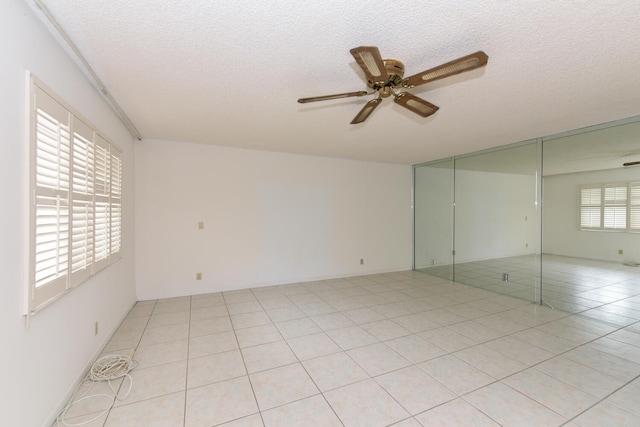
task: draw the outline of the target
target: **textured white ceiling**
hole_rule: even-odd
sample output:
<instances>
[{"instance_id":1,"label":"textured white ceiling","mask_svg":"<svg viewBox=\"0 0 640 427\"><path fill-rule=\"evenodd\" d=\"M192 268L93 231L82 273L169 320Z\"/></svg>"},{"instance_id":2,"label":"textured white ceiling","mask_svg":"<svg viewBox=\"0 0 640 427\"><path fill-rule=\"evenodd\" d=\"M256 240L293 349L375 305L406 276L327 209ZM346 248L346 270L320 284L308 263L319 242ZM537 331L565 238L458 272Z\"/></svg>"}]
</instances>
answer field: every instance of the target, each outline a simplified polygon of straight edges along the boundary
<instances>
[{"instance_id":1,"label":"textured white ceiling","mask_svg":"<svg viewBox=\"0 0 640 427\"><path fill-rule=\"evenodd\" d=\"M640 114L640 2L636 0L603 1L513 0L480 1L476 0L337 1L263 0L253 2L197 0L41 0L106 85L143 137L354 159L413 164L492 147ZM345 99L309 104L297 104L298 98L366 89L362 75L348 49L362 45L378 45L383 57L403 60L407 76L482 49L490 58L486 67L410 90L440 107L440 111L425 120L387 99L362 125L348 124L370 97Z\"/></svg>"}]
</instances>

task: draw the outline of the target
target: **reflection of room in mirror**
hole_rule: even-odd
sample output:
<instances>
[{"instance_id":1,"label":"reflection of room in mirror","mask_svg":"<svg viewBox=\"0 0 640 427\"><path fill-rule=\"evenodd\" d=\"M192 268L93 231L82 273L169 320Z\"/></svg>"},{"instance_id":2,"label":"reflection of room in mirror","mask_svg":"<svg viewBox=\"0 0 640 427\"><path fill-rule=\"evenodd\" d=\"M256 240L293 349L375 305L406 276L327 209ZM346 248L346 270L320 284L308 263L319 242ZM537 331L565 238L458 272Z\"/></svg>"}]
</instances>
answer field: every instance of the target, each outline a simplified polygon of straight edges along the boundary
<instances>
[{"instance_id":1,"label":"reflection of room in mirror","mask_svg":"<svg viewBox=\"0 0 640 427\"><path fill-rule=\"evenodd\" d=\"M494 149L415 166L414 173L414 258L414 268L432 275L496 292L547 305L557 309L582 315L616 325L627 325L640 320L640 192L640 154L640 118L632 118L514 144ZM581 226L581 187L602 187L602 225L586 229ZM621 215L615 227L608 226L604 217L614 212ZM616 200L607 200L609 188L616 188ZM624 198L618 194L621 188L630 188Z\"/></svg>"}]
</instances>

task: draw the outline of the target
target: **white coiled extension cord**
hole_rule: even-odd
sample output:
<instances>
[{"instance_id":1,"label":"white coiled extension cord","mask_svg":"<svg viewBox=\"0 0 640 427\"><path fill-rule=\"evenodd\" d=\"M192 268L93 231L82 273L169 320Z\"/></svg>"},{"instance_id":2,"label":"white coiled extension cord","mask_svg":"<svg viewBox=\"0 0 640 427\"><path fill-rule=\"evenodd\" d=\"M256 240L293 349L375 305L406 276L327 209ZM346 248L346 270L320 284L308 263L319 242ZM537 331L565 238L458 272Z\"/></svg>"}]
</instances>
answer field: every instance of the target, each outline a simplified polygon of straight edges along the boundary
<instances>
[{"instance_id":1,"label":"white coiled extension cord","mask_svg":"<svg viewBox=\"0 0 640 427\"><path fill-rule=\"evenodd\" d=\"M72 427L86 425L98 419L111 410L116 400L125 399L129 394L133 385L133 379L128 373L137 366L137 362L133 358L136 349L132 349L132 351L126 356L116 354L103 356L96 360L85 378L81 383L67 405L58 417L56 422L63 425ZM92 418L79 423L70 423L64 419L68 411L73 405L85 400L105 397L109 398L111 402L109 406ZM118 391L114 389L111 381L116 380L123 377L129 380L129 385L126 393L122 396L118 396ZM107 381L112 392L111 395L103 393L88 395L94 384L102 381ZM88 389L78 398L78 392L82 386L88 383L90 384Z\"/></svg>"}]
</instances>

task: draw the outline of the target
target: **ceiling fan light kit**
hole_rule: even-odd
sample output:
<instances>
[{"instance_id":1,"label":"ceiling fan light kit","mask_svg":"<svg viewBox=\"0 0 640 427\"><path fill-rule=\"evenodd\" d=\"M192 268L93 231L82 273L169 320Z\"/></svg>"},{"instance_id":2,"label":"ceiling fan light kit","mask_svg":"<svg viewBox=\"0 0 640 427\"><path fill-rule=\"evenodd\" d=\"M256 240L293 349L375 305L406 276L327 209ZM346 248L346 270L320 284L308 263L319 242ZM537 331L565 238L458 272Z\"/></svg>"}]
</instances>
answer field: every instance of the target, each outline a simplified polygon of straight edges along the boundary
<instances>
[{"instance_id":1,"label":"ceiling fan light kit","mask_svg":"<svg viewBox=\"0 0 640 427\"><path fill-rule=\"evenodd\" d=\"M298 99L298 103L305 103L335 99L358 96L364 96L377 93L377 97L367 102L350 123L355 124L362 123L375 109L383 99L393 95L395 103L423 117L428 117L436 112L440 108L406 91L397 92L398 89L407 89L485 66L488 61L488 56L482 51L476 52L414 75L404 79L404 65L401 61L393 59L382 59L377 46L362 46L349 50L364 73L367 80L367 86L371 91L360 91Z\"/></svg>"}]
</instances>

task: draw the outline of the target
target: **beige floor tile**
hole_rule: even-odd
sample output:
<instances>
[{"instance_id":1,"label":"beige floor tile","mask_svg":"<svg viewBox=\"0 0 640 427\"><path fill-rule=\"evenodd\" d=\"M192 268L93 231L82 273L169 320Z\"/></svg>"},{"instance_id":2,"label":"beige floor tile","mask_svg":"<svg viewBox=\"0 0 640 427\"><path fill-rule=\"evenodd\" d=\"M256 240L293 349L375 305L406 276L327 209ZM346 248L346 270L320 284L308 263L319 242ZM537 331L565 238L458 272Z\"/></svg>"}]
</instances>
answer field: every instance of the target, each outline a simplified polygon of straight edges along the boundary
<instances>
[{"instance_id":1,"label":"beige floor tile","mask_svg":"<svg viewBox=\"0 0 640 427\"><path fill-rule=\"evenodd\" d=\"M314 316L311 317L311 320L315 322L322 330L326 331L343 328L355 325L355 323L343 314L338 312L334 313L331 313Z\"/></svg>"},{"instance_id":2,"label":"beige floor tile","mask_svg":"<svg viewBox=\"0 0 640 427\"><path fill-rule=\"evenodd\" d=\"M277 328L272 324L265 324L267 325L256 326L248 328L237 330L236 335L239 345L242 348L281 340L282 338Z\"/></svg>"},{"instance_id":3,"label":"beige floor tile","mask_svg":"<svg viewBox=\"0 0 640 427\"><path fill-rule=\"evenodd\" d=\"M494 378L500 379L527 368L527 365L520 362L494 350L485 345L477 345L454 353L455 356L489 375Z\"/></svg>"},{"instance_id":4,"label":"beige floor tile","mask_svg":"<svg viewBox=\"0 0 640 427\"><path fill-rule=\"evenodd\" d=\"M596 339L596 340L588 344L588 348L593 348L627 360L640 365L640 348L631 344L607 337Z\"/></svg>"},{"instance_id":5,"label":"beige floor tile","mask_svg":"<svg viewBox=\"0 0 640 427\"><path fill-rule=\"evenodd\" d=\"M440 328L441 325L433 321L428 314L423 312L419 312L398 317L396 317L392 320L405 328L414 333L423 332L428 330Z\"/></svg>"},{"instance_id":6,"label":"beige floor tile","mask_svg":"<svg viewBox=\"0 0 640 427\"><path fill-rule=\"evenodd\" d=\"M640 425L640 417L634 415L606 401L605 401L590 409L573 420L574 423L581 427L600 427L605 426L628 427L636 427Z\"/></svg>"},{"instance_id":7,"label":"beige floor tile","mask_svg":"<svg viewBox=\"0 0 640 427\"><path fill-rule=\"evenodd\" d=\"M151 316L148 323L148 327L153 328L157 327L166 326L179 323L188 323L190 318L190 309L179 311L172 311L155 314L156 309Z\"/></svg>"},{"instance_id":8,"label":"beige floor tile","mask_svg":"<svg viewBox=\"0 0 640 427\"><path fill-rule=\"evenodd\" d=\"M451 400L455 399L457 396L443 385L425 373L415 366L411 366L376 377L375 381L379 384L407 410L410 414L414 415Z\"/></svg>"},{"instance_id":9,"label":"beige floor tile","mask_svg":"<svg viewBox=\"0 0 640 427\"><path fill-rule=\"evenodd\" d=\"M304 318L289 320L276 323L277 328L285 339L289 339L321 332L321 330L313 321L306 317Z\"/></svg>"},{"instance_id":10,"label":"beige floor tile","mask_svg":"<svg viewBox=\"0 0 640 427\"><path fill-rule=\"evenodd\" d=\"M326 332L343 350L347 350L380 342L379 340L359 326L355 325L349 327L338 329L330 330Z\"/></svg>"},{"instance_id":11,"label":"beige floor tile","mask_svg":"<svg viewBox=\"0 0 640 427\"><path fill-rule=\"evenodd\" d=\"M344 352L341 352L316 358L302 362L305 368L315 383L322 392L337 388L369 378L369 375Z\"/></svg>"},{"instance_id":12,"label":"beige floor tile","mask_svg":"<svg viewBox=\"0 0 640 427\"><path fill-rule=\"evenodd\" d=\"M125 378L119 394L121 399L115 402L115 407L121 406L185 390L185 382L187 371L187 361L182 361L141 369L133 369L130 373L130 378ZM124 397L129 386L131 386L130 392Z\"/></svg>"},{"instance_id":13,"label":"beige floor tile","mask_svg":"<svg viewBox=\"0 0 640 427\"><path fill-rule=\"evenodd\" d=\"M247 376L236 378L188 390L186 398L186 408L184 418L184 427L192 427L211 426L234 420L258 413L258 409L250 382Z\"/></svg>"},{"instance_id":14,"label":"beige floor tile","mask_svg":"<svg viewBox=\"0 0 640 427\"><path fill-rule=\"evenodd\" d=\"M191 297L185 296L186 297L181 297L162 299L157 300L153 312L154 315L164 313L180 311L187 311L191 309Z\"/></svg>"},{"instance_id":15,"label":"beige floor tile","mask_svg":"<svg viewBox=\"0 0 640 427\"><path fill-rule=\"evenodd\" d=\"M402 337L387 341L384 343L387 345L413 364L417 364L433 358L438 357L447 353L447 351L421 338L417 335L410 335L408 336Z\"/></svg>"},{"instance_id":16,"label":"beige floor tile","mask_svg":"<svg viewBox=\"0 0 640 427\"><path fill-rule=\"evenodd\" d=\"M261 311L247 313L235 314L230 316L232 324L234 329L238 329L251 327L263 325L272 323L269 317L265 311Z\"/></svg>"},{"instance_id":17,"label":"beige floor tile","mask_svg":"<svg viewBox=\"0 0 640 427\"><path fill-rule=\"evenodd\" d=\"M304 369L300 363L293 364L256 373L250 375L251 383L261 411L263 411L314 395L319 394L319 390Z\"/></svg>"},{"instance_id":18,"label":"beige floor tile","mask_svg":"<svg viewBox=\"0 0 640 427\"><path fill-rule=\"evenodd\" d=\"M340 348L325 332L319 333L293 338L287 340L288 343L298 358L298 359L302 361L342 351Z\"/></svg>"},{"instance_id":19,"label":"beige floor tile","mask_svg":"<svg viewBox=\"0 0 640 427\"><path fill-rule=\"evenodd\" d=\"M348 355L371 376L376 376L411 365L411 363L389 347L383 343L377 343L347 351Z\"/></svg>"},{"instance_id":20,"label":"beige floor tile","mask_svg":"<svg viewBox=\"0 0 640 427\"><path fill-rule=\"evenodd\" d=\"M502 380L503 383L551 409L561 415L567 418L572 418L591 406L598 402L598 398L582 391L563 382L553 378L535 369L528 369Z\"/></svg>"},{"instance_id":21,"label":"beige floor tile","mask_svg":"<svg viewBox=\"0 0 640 427\"><path fill-rule=\"evenodd\" d=\"M609 335L608 334L608 338L616 340L640 348L640 332L635 332L630 329L623 329L615 332Z\"/></svg>"},{"instance_id":22,"label":"beige floor tile","mask_svg":"<svg viewBox=\"0 0 640 427\"><path fill-rule=\"evenodd\" d=\"M397 423L392 424L390 427L422 427L422 423L421 425L416 419L412 417L413 418L408 418Z\"/></svg>"},{"instance_id":23,"label":"beige floor tile","mask_svg":"<svg viewBox=\"0 0 640 427\"><path fill-rule=\"evenodd\" d=\"M393 399L382 387L372 380L366 380L324 393L325 397L342 422L347 427L357 426L368 427L378 427L387 426L404 419L409 416L408 412Z\"/></svg>"},{"instance_id":24,"label":"beige floor tile","mask_svg":"<svg viewBox=\"0 0 640 427\"><path fill-rule=\"evenodd\" d=\"M555 356L553 353L520 340L511 336L507 336L499 339L487 342L484 345L490 348L514 359L528 366L534 365L550 359Z\"/></svg>"},{"instance_id":25,"label":"beige floor tile","mask_svg":"<svg viewBox=\"0 0 640 427\"><path fill-rule=\"evenodd\" d=\"M285 341L277 341L275 342L249 347L242 348L242 355L248 372L253 373L297 362L298 360Z\"/></svg>"},{"instance_id":26,"label":"beige floor tile","mask_svg":"<svg viewBox=\"0 0 640 427\"><path fill-rule=\"evenodd\" d=\"M382 315L367 307L362 308L358 308L349 310L343 313L353 321L358 324L368 323L385 319Z\"/></svg>"},{"instance_id":27,"label":"beige floor tile","mask_svg":"<svg viewBox=\"0 0 640 427\"><path fill-rule=\"evenodd\" d=\"M234 350L239 348L235 333L231 331L230 331L211 334L193 337L189 339L189 358L194 358Z\"/></svg>"},{"instance_id":28,"label":"beige floor tile","mask_svg":"<svg viewBox=\"0 0 640 427\"><path fill-rule=\"evenodd\" d=\"M480 341L460 334L446 327L443 328L435 329L420 333L419 336L428 341L449 352L452 352L473 346L480 343Z\"/></svg>"},{"instance_id":29,"label":"beige floor tile","mask_svg":"<svg viewBox=\"0 0 640 427\"><path fill-rule=\"evenodd\" d=\"M188 339L180 339L180 340L138 347L134 359L138 361L140 369L188 359L187 358L188 346Z\"/></svg>"},{"instance_id":30,"label":"beige floor tile","mask_svg":"<svg viewBox=\"0 0 640 427\"><path fill-rule=\"evenodd\" d=\"M180 339L186 339L189 335L189 323L185 322L171 325L151 328L146 328L139 345L143 346L173 341Z\"/></svg>"},{"instance_id":31,"label":"beige floor tile","mask_svg":"<svg viewBox=\"0 0 640 427\"><path fill-rule=\"evenodd\" d=\"M221 424L215 427L264 427L261 415L259 414L256 414L241 418L235 420L227 423Z\"/></svg>"},{"instance_id":32,"label":"beige floor tile","mask_svg":"<svg viewBox=\"0 0 640 427\"><path fill-rule=\"evenodd\" d=\"M481 427L500 427L497 423L473 406L462 399L459 398L449 402L418 415L415 417L423 426L454 427L462 427L466 426Z\"/></svg>"},{"instance_id":33,"label":"beige floor tile","mask_svg":"<svg viewBox=\"0 0 640 427\"><path fill-rule=\"evenodd\" d=\"M607 398L607 402L611 403L620 408L640 417L640 407L638 404L640 396L640 379L636 378L636 379L623 387Z\"/></svg>"},{"instance_id":34,"label":"beige floor tile","mask_svg":"<svg viewBox=\"0 0 640 427\"><path fill-rule=\"evenodd\" d=\"M65 412L64 419L70 419L80 417L85 420L93 418L99 413L108 410L114 403L115 396L113 390L119 391L123 378L111 381L111 387L108 382L95 382L88 380L82 383L76 391L73 400L74 403L69 406ZM91 416L86 417L84 416L91 414ZM102 417L103 422L106 417ZM127 379L127 388L129 383Z\"/></svg>"},{"instance_id":35,"label":"beige floor tile","mask_svg":"<svg viewBox=\"0 0 640 427\"><path fill-rule=\"evenodd\" d=\"M290 320L297 319L306 318L306 314L303 312L292 303L289 302L290 306L267 309L267 313L273 322L284 322Z\"/></svg>"},{"instance_id":36,"label":"beige floor tile","mask_svg":"<svg viewBox=\"0 0 640 427\"><path fill-rule=\"evenodd\" d=\"M185 391L158 397L114 408L110 412L104 427L136 426L151 425L155 427L173 427L182 425L184 421L185 405Z\"/></svg>"},{"instance_id":37,"label":"beige floor tile","mask_svg":"<svg viewBox=\"0 0 640 427\"><path fill-rule=\"evenodd\" d=\"M84 427L104 427L106 420L109 415L109 411L108 410L97 413L93 413L80 416L76 417L66 417L58 419L50 427L63 427L76 426L76 425Z\"/></svg>"},{"instance_id":38,"label":"beige floor tile","mask_svg":"<svg viewBox=\"0 0 640 427\"><path fill-rule=\"evenodd\" d=\"M464 400L471 404L504 427L541 427L558 426L568 420L537 402L503 384L495 383L470 393L464 396Z\"/></svg>"},{"instance_id":39,"label":"beige floor tile","mask_svg":"<svg viewBox=\"0 0 640 427\"><path fill-rule=\"evenodd\" d=\"M247 374L241 354L239 350L234 350L226 352L205 356L198 358L190 359L188 364L187 387L189 389L221 381L246 375Z\"/></svg>"},{"instance_id":40,"label":"beige floor tile","mask_svg":"<svg viewBox=\"0 0 640 427\"><path fill-rule=\"evenodd\" d=\"M308 316L315 316L323 314L333 313L338 310L328 303L324 301L317 296L315 296L319 301L302 304L298 304L298 307ZM307 300L311 300L308 297Z\"/></svg>"},{"instance_id":41,"label":"beige floor tile","mask_svg":"<svg viewBox=\"0 0 640 427\"><path fill-rule=\"evenodd\" d=\"M601 351L594 347L587 345L571 351L564 354L565 357L601 371L609 375L614 376L623 380L629 380L640 374L640 364L635 363L607 352Z\"/></svg>"},{"instance_id":42,"label":"beige floor tile","mask_svg":"<svg viewBox=\"0 0 640 427\"><path fill-rule=\"evenodd\" d=\"M625 381L575 361L563 356L559 356L535 366L535 369L545 373L552 377L571 385L589 394L602 398L624 385Z\"/></svg>"},{"instance_id":43,"label":"beige floor tile","mask_svg":"<svg viewBox=\"0 0 640 427\"><path fill-rule=\"evenodd\" d=\"M191 307L192 311L197 309L204 308L213 308L219 306L226 306L225 301L223 296L219 293L211 293L205 294L195 295L191 297Z\"/></svg>"},{"instance_id":44,"label":"beige floor tile","mask_svg":"<svg viewBox=\"0 0 640 427\"><path fill-rule=\"evenodd\" d=\"M449 329L453 331L480 342L484 342L503 337L506 334L481 324L472 320L469 320L448 326Z\"/></svg>"},{"instance_id":45,"label":"beige floor tile","mask_svg":"<svg viewBox=\"0 0 640 427\"><path fill-rule=\"evenodd\" d=\"M445 355L419 364L418 367L447 387L458 395L462 395L485 386L495 381L495 379L478 369L459 359L452 355Z\"/></svg>"},{"instance_id":46,"label":"beige floor tile","mask_svg":"<svg viewBox=\"0 0 640 427\"><path fill-rule=\"evenodd\" d=\"M392 320L386 319L364 324L360 326L381 341L385 341L403 336L411 335L411 331L410 331Z\"/></svg>"},{"instance_id":47,"label":"beige floor tile","mask_svg":"<svg viewBox=\"0 0 640 427\"><path fill-rule=\"evenodd\" d=\"M318 395L300 400L263 412L263 416L265 427L298 427L302 426L309 427L342 427L343 425L325 400L321 395Z\"/></svg>"},{"instance_id":48,"label":"beige floor tile","mask_svg":"<svg viewBox=\"0 0 640 427\"><path fill-rule=\"evenodd\" d=\"M198 320L192 320L190 327L190 337L192 337L228 331L231 331L233 328L230 318L227 316L220 317L210 318Z\"/></svg>"},{"instance_id":49,"label":"beige floor tile","mask_svg":"<svg viewBox=\"0 0 640 427\"><path fill-rule=\"evenodd\" d=\"M229 314L226 305L216 305L210 306L204 305L197 307L195 307L195 303L192 303L191 317L191 321L195 321L218 317L227 317Z\"/></svg>"},{"instance_id":50,"label":"beige floor tile","mask_svg":"<svg viewBox=\"0 0 640 427\"><path fill-rule=\"evenodd\" d=\"M227 309L230 315L234 315L250 313L255 312L260 312L264 310L261 304L256 300L251 300L253 301L248 301L236 303L227 303Z\"/></svg>"},{"instance_id":51,"label":"beige floor tile","mask_svg":"<svg viewBox=\"0 0 640 427\"><path fill-rule=\"evenodd\" d=\"M556 355L566 352L576 347L577 345L569 342L566 340L556 336L549 334L537 329L533 328L516 333L510 336L531 344L555 354Z\"/></svg>"}]
</instances>

